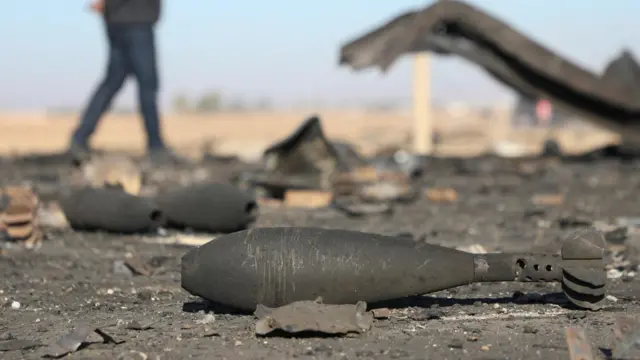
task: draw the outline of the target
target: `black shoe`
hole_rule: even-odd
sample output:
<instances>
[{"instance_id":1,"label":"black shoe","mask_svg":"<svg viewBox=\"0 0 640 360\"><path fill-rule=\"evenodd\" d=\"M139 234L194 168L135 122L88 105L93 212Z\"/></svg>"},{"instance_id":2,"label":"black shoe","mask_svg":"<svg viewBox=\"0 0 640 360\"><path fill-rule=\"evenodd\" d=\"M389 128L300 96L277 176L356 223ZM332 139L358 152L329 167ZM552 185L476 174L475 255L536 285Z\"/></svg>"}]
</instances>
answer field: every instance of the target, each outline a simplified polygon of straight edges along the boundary
<instances>
[{"instance_id":1,"label":"black shoe","mask_svg":"<svg viewBox=\"0 0 640 360\"><path fill-rule=\"evenodd\" d=\"M159 148L157 149L150 149L148 152L148 159L152 165L158 166L169 165L185 165L191 163L188 159L179 155L172 150L168 148Z\"/></svg>"},{"instance_id":2,"label":"black shoe","mask_svg":"<svg viewBox=\"0 0 640 360\"><path fill-rule=\"evenodd\" d=\"M92 155L93 151L87 144L83 144L74 142L72 142L67 150L67 156L69 156L71 160L74 164L81 164L90 159L91 155Z\"/></svg>"}]
</instances>

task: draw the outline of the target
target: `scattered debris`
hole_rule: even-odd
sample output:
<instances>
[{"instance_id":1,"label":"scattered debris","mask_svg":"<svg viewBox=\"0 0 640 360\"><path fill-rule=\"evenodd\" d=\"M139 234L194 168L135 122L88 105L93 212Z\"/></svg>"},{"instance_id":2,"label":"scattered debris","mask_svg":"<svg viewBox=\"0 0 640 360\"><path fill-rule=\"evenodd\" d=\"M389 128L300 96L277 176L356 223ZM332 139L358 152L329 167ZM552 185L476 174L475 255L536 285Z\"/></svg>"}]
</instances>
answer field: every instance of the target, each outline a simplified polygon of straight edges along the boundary
<instances>
[{"instance_id":1,"label":"scattered debris","mask_svg":"<svg viewBox=\"0 0 640 360\"><path fill-rule=\"evenodd\" d=\"M43 236L38 219L38 209L41 201L29 186L8 186L0 190L0 239L4 238L8 241L20 243L24 244L28 248L35 248L40 246L43 239Z\"/></svg>"},{"instance_id":2,"label":"scattered debris","mask_svg":"<svg viewBox=\"0 0 640 360\"><path fill-rule=\"evenodd\" d=\"M310 208L323 208L328 206L331 204L333 196L331 192L314 190L286 190L284 198L284 204L289 207Z\"/></svg>"},{"instance_id":3,"label":"scattered debris","mask_svg":"<svg viewBox=\"0 0 640 360\"><path fill-rule=\"evenodd\" d=\"M431 189L426 189L425 191L427 198L431 201L441 203L448 203L457 201L458 196L455 189L449 188L441 188L443 189L436 188Z\"/></svg>"},{"instance_id":4,"label":"scattered debris","mask_svg":"<svg viewBox=\"0 0 640 360\"><path fill-rule=\"evenodd\" d=\"M532 197L532 204L540 206L561 206L564 202L564 194L537 194Z\"/></svg>"},{"instance_id":5,"label":"scattered debris","mask_svg":"<svg viewBox=\"0 0 640 360\"><path fill-rule=\"evenodd\" d=\"M326 138L319 116L311 116L305 120L290 136L272 145L263 152L263 168L257 172L244 176L244 181L250 184L250 187L260 187L266 190L270 197L282 198L285 191L290 189L307 190L328 190L331 186L331 177L338 171L347 171L353 167L364 165L364 162L355 151L346 151L344 146L337 146Z\"/></svg>"},{"instance_id":6,"label":"scattered debris","mask_svg":"<svg viewBox=\"0 0 640 360\"><path fill-rule=\"evenodd\" d=\"M565 330L565 337L569 350L571 360L592 360L594 359L592 347L590 342L584 330L584 329L576 327L566 327Z\"/></svg>"},{"instance_id":7,"label":"scattered debris","mask_svg":"<svg viewBox=\"0 0 640 360\"><path fill-rule=\"evenodd\" d=\"M640 357L640 323L633 318L625 316L619 316L616 320L614 328L614 332L617 342L612 352L612 358L621 360L626 359L636 359Z\"/></svg>"},{"instance_id":8,"label":"scattered debris","mask_svg":"<svg viewBox=\"0 0 640 360\"><path fill-rule=\"evenodd\" d=\"M376 309L370 310L374 318L377 319L385 319L390 318L392 314L390 309L386 308L380 308Z\"/></svg>"},{"instance_id":9,"label":"scattered debris","mask_svg":"<svg viewBox=\"0 0 640 360\"><path fill-rule=\"evenodd\" d=\"M74 327L76 328L60 338L55 343L50 345L46 350L45 357L58 358L77 351L84 345L100 342L105 343L119 344L122 343L117 341L112 337L101 330L96 328L92 330L89 327L82 325ZM100 341L89 337L93 334L97 334L100 338Z\"/></svg>"},{"instance_id":10,"label":"scattered debris","mask_svg":"<svg viewBox=\"0 0 640 360\"><path fill-rule=\"evenodd\" d=\"M211 312L209 313L207 313L203 318L196 321L196 323L202 325L211 324L215 322L215 314Z\"/></svg>"},{"instance_id":11,"label":"scattered debris","mask_svg":"<svg viewBox=\"0 0 640 360\"><path fill-rule=\"evenodd\" d=\"M124 328L130 330L136 330L141 331L148 330L153 328L152 326L154 322L155 321L145 321L141 323L138 321L134 320L126 324Z\"/></svg>"},{"instance_id":12,"label":"scattered debris","mask_svg":"<svg viewBox=\"0 0 640 360\"><path fill-rule=\"evenodd\" d=\"M345 334L353 332L358 333L366 332L371 328L373 321L373 315L366 311L366 303L360 301L355 305L323 305L321 298L315 301L299 301L274 309L259 305L256 310L256 315L259 319L255 327L256 334L264 336L278 330L291 334L310 333L320 333L332 335Z\"/></svg>"},{"instance_id":13,"label":"scattered debris","mask_svg":"<svg viewBox=\"0 0 640 360\"><path fill-rule=\"evenodd\" d=\"M124 265L130 270L133 275L138 275L149 276L153 274L154 270L149 265L145 263L140 259L136 257L129 257L124 260Z\"/></svg>"},{"instance_id":14,"label":"scattered debris","mask_svg":"<svg viewBox=\"0 0 640 360\"><path fill-rule=\"evenodd\" d=\"M528 334L534 334L538 333L538 329L535 327L531 325L525 325L523 328L523 333Z\"/></svg>"}]
</instances>

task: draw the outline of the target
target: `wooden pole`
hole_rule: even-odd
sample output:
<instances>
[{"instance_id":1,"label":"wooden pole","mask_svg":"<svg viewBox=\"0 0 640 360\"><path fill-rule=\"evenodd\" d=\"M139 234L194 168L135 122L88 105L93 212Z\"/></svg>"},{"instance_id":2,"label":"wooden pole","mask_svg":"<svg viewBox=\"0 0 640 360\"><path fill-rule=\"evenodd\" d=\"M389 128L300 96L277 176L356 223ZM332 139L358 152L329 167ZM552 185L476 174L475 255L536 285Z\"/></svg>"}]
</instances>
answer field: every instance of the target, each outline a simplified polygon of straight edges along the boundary
<instances>
[{"instance_id":1,"label":"wooden pole","mask_svg":"<svg viewBox=\"0 0 640 360\"><path fill-rule=\"evenodd\" d=\"M433 131L430 84L430 55L427 53L420 53L415 55L414 59L413 80L413 149L415 153L423 155L431 154L433 150L432 135Z\"/></svg>"}]
</instances>

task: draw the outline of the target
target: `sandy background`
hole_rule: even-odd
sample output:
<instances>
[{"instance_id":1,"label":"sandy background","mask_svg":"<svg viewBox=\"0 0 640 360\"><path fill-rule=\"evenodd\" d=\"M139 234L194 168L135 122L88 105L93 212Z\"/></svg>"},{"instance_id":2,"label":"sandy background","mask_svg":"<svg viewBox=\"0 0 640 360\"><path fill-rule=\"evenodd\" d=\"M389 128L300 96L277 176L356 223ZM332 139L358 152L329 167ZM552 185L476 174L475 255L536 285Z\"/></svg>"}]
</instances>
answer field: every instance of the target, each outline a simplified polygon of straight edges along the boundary
<instances>
[{"instance_id":1,"label":"sandy background","mask_svg":"<svg viewBox=\"0 0 640 360\"><path fill-rule=\"evenodd\" d=\"M192 156L201 155L203 147L208 146L215 152L223 154L235 154L247 159L255 159L266 146L292 132L312 111L280 111L255 113L219 113L208 115L163 114L164 130L168 142L182 153ZM497 109L481 114L466 110L455 111L443 110L434 111L434 123L443 135L443 144L436 149L436 154L449 155L473 155L497 146L508 150L516 147L525 152L537 151L546 137L550 135L558 139L566 151L577 152L617 141L617 137L611 133L589 127L569 127L552 131L541 129L514 129L509 126L509 109ZM363 152L368 153L385 146L395 145L410 146L411 112L391 112L349 111L318 111L328 137L351 141ZM74 114L56 115L41 113L18 113L0 112L0 155L56 152L64 149L78 116ZM93 146L100 149L124 151L139 153L145 149L142 122L137 114L125 115L106 115L93 140Z\"/></svg>"}]
</instances>

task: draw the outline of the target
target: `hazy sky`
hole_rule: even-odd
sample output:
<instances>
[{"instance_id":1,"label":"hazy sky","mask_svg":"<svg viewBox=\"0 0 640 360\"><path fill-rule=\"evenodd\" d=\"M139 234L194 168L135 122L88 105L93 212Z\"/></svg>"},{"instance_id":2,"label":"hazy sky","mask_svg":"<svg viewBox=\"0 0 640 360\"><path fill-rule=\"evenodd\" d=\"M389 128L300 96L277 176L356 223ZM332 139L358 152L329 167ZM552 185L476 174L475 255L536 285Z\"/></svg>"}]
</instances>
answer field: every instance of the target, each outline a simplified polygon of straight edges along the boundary
<instances>
[{"instance_id":1,"label":"hazy sky","mask_svg":"<svg viewBox=\"0 0 640 360\"><path fill-rule=\"evenodd\" d=\"M430 1L404 0L341 0L307 1L281 0L257 1L165 0L163 17L158 36L163 104L168 104L173 96L180 92L195 95L208 89L218 89L227 96L268 97L280 104L294 104L315 99L329 103L347 103L377 99L409 99L411 86L410 63L404 58L385 77L373 71L358 73L336 66L340 44L408 9L427 5ZM106 65L106 46L100 19L86 10L87 0L14 0L4 1L0 13L0 107L17 109L56 106L83 106L89 94L102 76ZM544 1L504 0L476 0L471 2L500 17L553 49L595 71L600 71L609 58L626 46L640 55L639 24L640 0L566 0ZM472 65L454 58L433 58L433 95L437 101L495 102L511 99L510 91L497 84ZM130 80L118 97L118 104L135 104L135 85Z\"/></svg>"}]
</instances>

